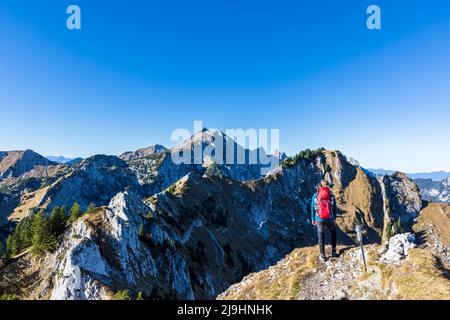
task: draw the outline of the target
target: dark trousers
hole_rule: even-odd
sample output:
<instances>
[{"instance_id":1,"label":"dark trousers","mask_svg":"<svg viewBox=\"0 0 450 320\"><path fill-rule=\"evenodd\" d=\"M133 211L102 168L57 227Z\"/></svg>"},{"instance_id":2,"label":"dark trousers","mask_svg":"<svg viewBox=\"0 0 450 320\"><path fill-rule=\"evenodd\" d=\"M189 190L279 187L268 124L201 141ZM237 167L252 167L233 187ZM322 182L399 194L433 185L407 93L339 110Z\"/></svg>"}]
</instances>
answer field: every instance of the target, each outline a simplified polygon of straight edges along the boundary
<instances>
[{"instance_id":1,"label":"dark trousers","mask_svg":"<svg viewBox=\"0 0 450 320\"><path fill-rule=\"evenodd\" d=\"M334 253L336 250L336 226L334 221L332 220L327 220L323 221L317 221L318 240L319 242L320 254L325 257L325 236L324 231L325 227L328 229L331 234L331 239L332 249Z\"/></svg>"}]
</instances>

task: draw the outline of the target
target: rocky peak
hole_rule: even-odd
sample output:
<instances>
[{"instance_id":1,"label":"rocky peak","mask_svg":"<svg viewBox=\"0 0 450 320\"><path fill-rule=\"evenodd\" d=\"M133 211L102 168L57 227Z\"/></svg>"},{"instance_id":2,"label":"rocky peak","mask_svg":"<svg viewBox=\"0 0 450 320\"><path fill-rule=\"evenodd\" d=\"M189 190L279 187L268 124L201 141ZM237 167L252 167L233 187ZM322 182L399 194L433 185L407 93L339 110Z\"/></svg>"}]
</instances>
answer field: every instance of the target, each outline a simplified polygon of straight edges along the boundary
<instances>
[{"instance_id":1,"label":"rocky peak","mask_svg":"<svg viewBox=\"0 0 450 320\"><path fill-rule=\"evenodd\" d=\"M450 177L445 180L444 181L444 185L447 185L445 186L450 187Z\"/></svg>"},{"instance_id":2,"label":"rocky peak","mask_svg":"<svg viewBox=\"0 0 450 320\"><path fill-rule=\"evenodd\" d=\"M45 167L56 164L35 152L31 150L27 150L23 151L9 151L0 153L0 180L8 177L15 178L19 177L31 171L38 169L38 167Z\"/></svg>"},{"instance_id":3,"label":"rocky peak","mask_svg":"<svg viewBox=\"0 0 450 320\"><path fill-rule=\"evenodd\" d=\"M389 203L390 208L389 212L389 216L396 221L399 217L403 223L409 224L414 218L416 218L422 208L422 200L418 186L404 173L397 172L390 176L383 176L380 181L383 185L385 200L385 204Z\"/></svg>"},{"instance_id":4,"label":"rocky peak","mask_svg":"<svg viewBox=\"0 0 450 320\"><path fill-rule=\"evenodd\" d=\"M157 144L151 146L139 149L135 151L129 151L124 153L119 156L121 159L126 161L133 160L145 157L152 155L161 153L167 151L167 150L164 146Z\"/></svg>"}]
</instances>

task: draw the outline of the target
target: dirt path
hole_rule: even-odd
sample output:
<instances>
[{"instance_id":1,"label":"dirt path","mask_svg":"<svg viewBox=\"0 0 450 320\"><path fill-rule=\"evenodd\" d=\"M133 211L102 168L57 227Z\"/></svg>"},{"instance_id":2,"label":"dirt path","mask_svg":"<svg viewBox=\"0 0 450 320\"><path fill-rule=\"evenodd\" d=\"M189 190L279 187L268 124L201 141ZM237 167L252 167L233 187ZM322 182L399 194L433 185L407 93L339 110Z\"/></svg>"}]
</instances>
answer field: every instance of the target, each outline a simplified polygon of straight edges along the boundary
<instances>
[{"instance_id":1,"label":"dirt path","mask_svg":"<svg viewBox=\"0 0 450 320\"><path fill-rule=\"evenodd\" d=\"M302 290L300 290L298 300L320 300L371 299L375 297L384 295L386 291L382 288L381 281L381 277L378 269L370 268L368 277L365 273L360 255L358 251L353 249L344 253L338 258L332 258L311 272L302 282Z\"/></svg>"}]
</instances>

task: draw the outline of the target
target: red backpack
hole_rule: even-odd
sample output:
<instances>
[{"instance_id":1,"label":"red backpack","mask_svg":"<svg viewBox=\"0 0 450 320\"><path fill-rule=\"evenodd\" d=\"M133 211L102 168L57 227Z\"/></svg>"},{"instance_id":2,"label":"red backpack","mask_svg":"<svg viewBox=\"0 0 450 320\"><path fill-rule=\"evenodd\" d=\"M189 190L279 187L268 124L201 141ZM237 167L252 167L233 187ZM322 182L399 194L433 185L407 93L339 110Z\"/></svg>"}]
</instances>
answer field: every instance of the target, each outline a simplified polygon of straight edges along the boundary
<instances>
[{"instance_id":1,"label":"red backpack","mask_svg":"<svg viewBox=\"0 0 450 320\"><path fill-rule=\"evenodd\" d=\"M330 189L327 187L321 187L319 191L317 197L317 209L318 215L320 219L331 219L332 217L331 199L332 195Z\"/></svg>"}]
</instances>

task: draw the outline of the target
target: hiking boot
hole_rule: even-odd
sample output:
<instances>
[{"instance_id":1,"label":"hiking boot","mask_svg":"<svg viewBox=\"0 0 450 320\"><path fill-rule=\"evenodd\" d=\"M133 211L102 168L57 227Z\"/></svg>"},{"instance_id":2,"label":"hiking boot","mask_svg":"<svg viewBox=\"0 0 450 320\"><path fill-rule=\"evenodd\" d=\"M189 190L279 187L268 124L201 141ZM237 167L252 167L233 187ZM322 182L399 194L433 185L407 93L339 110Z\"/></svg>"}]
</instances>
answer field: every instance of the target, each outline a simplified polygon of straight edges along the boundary
<instances>
[{"instance_id":1,"label":"hiking boot","mask_svg":"<svg viewBox=\"0 0 450 320\"><path fill-rule=\"evenodd\" d=\"M322 255L319 257L319 260L323 263L325 263L327 261L327 257Z\"/></svg>"},{"instance_id":2,"label":"hiking boot","mask_svg":"<svg viewBox=\"0 0 450 320\"><path fill-rule=\"evenodd\" d=\"M336 258L340 257L340 255L335 251L333 251L331 255L331 257Z\"/></svg>"}]
</instances>

